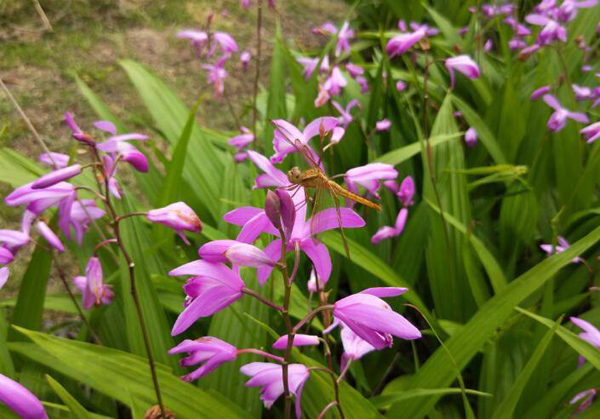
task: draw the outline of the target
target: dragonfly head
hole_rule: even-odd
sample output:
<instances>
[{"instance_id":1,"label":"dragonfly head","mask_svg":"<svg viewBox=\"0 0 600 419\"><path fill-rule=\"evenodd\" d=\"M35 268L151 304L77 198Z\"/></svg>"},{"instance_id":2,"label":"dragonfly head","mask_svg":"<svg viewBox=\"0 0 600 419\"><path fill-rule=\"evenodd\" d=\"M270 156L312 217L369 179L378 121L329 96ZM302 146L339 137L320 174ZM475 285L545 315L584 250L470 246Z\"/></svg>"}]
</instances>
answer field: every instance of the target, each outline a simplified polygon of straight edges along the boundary
<instances>
[{"instance_id":1,"label":"dragonfly head","mask_svg":"<svg viewBox=\"0 0 600 419\"><path fill-rule=\"evenodd\" d=\"M298 167L294 167L286 173L289 181L294 184L299 184L300 182L301 172L299 168Z\"/></svg>"}]
</instances>

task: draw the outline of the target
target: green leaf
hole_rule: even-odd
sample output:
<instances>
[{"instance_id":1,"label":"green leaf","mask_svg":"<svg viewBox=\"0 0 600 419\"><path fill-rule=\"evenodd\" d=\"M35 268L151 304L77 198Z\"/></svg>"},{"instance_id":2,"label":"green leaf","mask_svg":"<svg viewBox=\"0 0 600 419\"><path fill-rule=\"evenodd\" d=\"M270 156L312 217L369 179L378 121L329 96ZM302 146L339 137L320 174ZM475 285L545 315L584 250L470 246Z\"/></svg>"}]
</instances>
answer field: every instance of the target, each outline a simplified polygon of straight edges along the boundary
<instances>
[{"instance_id":1,"label":"green leaf","mask_svg":"<svg viewBox=\"0 0 600 419\"><path fill-rule=\"evenodd\" d=\"M129 60L122 60L120 63L135 86L159 128L163 132L170 143L175 145L188 119L190 113L184 104L162 80L141 65ZM224 174L222 159L199 127L195 126L189 143L189 147L183 173L185 179L197 197L202 200L214 220L220 220L219 207L219 187Z\"/></svg>"},{"instance_id":2,"label":"green leaf","mask_svg":"<svg viewBox=\"0 0 600 419\"><path fill-rule=\"evenodd\" d=\"M22 279L16 304L12 314L12 324L24 327L33 330L41 330L42 318L46 288L52 263L51 253L38 244L34 251L26 271ZM14 341L21 337L12 330L9 334L9 340Z\"/></svg>"},{"instance_id":3,"label":"green leaf","mask_svg":"<svg viewBox=\"0 0 600 419\"><path fill-rule=\"evenodd\" d=\"M505 397L495 410L493 417L493 419L512 418L516 407L522 393L546 351L553 337L556 330L560 323L560 321L555 323L552 327L544 336L534 351L526 365L523 369Z\"/></svg>"},{"instance_id":4,"label":"green leaf","mask_svg":"<svg viewBox=\"0 0 600 419\"><path fill-rule=\"evenodd\" d=\"M45 375L46 379L51 388L69 409L73 415L77 419L91 419L92 417L86 409L57 381L53 379L50 375Z\"/></svg>"},{"instance_id":5,"label":"green leaf","mask_svg":"<svg viewBox=\"0 0 600 419\"><path fill-rule=\"evenodd\" d=\"M10 343L10 350L16 352L90 387L126 405L130 405L132 396L143 402L149 407L157 403L147 362L144 358L114 349L56 337L20 328L15 328L34 343ZM242 418L248 416L243 410L230 401L216 394L209 394L190 384L182 381L158 363L157 373L166 409L173 410L179 419L205 417Z\"/></svg>"},{"instance_id":6,"label":"green leaf","mask_svg":"<svg viewBox=\"0 0 600 419\"><path fill-rule=\"evenodd\" d=\"M371 398L370 401L379 409L385 409L394 403L414 398L429 396L442 396L452 394L462 394L463 390L460 388L441 388L437 389L411 389L400 392L391 392ZM492 394L470 389L464 389L467 394L485 397L492 397Z\"/></svg>"},{"instance_id":7,"label":"green leaf","mask_svg":"<svg viewBox=\"0 0 600 419\"><path fill-rule=\"evenodd\" d=\"M406 146L401 147L387 153L377 158L375 161L390 164L395 166L404 162L415 156L421 152L421 145L419 142L415 142ZM432 147L434 147L445 143L450 140L460 137L464 134L461 132L453 134L434 136L429 138L429 141Z\"/></svg>"},{"instance_id":8,"label":"green leaf","mask_svg":"<svg viewBox=\"0 0 600 419\"><path fill-rule=\"evenodd\" d=\"M486 302L469 321L466 325L446 342L447 347L453 355L459 367L464 368L483 346L483 345L510 316L514 307L531 295L549 280L561 269L570 263L573 258L583 253L600 240L600 226L574 244L566 251L546 259L510 283L498 294ZM436 351L410 380L410 387L415 388L438 388L447 386L455 379L455 373L446 353L441 348ZM435 396L416 402L408 401L394 404L388 413L392 417L402 415L412 418L421 418L428 413L435 404L439 397Z\"/></svg>"}]
</instances>

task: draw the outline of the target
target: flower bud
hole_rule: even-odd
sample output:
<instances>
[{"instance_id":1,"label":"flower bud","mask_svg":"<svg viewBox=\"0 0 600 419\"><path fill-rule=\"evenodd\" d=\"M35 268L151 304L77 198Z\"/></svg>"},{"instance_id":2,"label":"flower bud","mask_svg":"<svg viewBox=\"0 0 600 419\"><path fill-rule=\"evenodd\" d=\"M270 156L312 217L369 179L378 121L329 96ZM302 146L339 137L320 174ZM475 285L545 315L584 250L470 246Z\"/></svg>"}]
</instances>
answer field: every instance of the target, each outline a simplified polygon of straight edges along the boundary
<instances>
[{"instance_id":1,"label":"flower bud","mask_svg":"<svg viewBox=\"0 0 600 419\"><path fill-rule=\"evenodd\" d=\"M397 196L404 206L409 206L413 205L413 199L415 191L415 186L413 178L411 176L407 176L402 182L400 186L398 193L397 191Z\"/></svg>"},{"instance_id":2,"label":"flower bud","mask_svg":"<svg viewBox=\"0 0 600 419\"><path fill-rule=\"evenodd\" d=\"M190 244L182 233L183 230L199 233L202 231L202 225L201 221L194 211L189 206L182 202L176 202L165 207L148 211L147 216L148 221L162 224L175 230L186 244Z\"/></svg>"},{"instance_id":3,"label":"flower bud","mask_svg":"<svg viewBox=\"0 0 600 419\"><path fill-rule=\"evenodd\" d=\"M466 143L468 147L472 147L476 145L478 139L477 137L477 133L473 127L471 127L466 131L465 136L465 143Z\"/></svg>"},{"instance_id":4,"label":"flower bud","mask_svg":"<svg viewBox=\"0 0 600 419\"><path fill-rule=\"evenodd\" d=\"M286 232L290 233L293 229L295 223L296 213L295 203L287 192L283 190L276 190L276 195L280 198L281 212L281 219Z\"/></svg>"},{"instance_id":5,"label":"flower bud","mask_svg":"<svg viewBox=\"0 0 600 419\"><path fill-rule=\"evenodd\" d=\"M244 243L238 243L228 248L225 252L225 257L234 265L257 268L268 266L274 266L275 264L264 251L250 244Z\"/></svg>"},{"instance_id":6,"label":"flower bud","mask_svg":"<svg viewBox=\"0 0 600 419\"><path fill-rule=\"evenodd\" d=\"M55 248L60 252L64 252L64 247L57 235L52 230L47 224L39 220L36 225L38 231L46 240L51 246Z\"/></svg>"},{"instance_id":7,"label":"flower bud","mask_svg":"<svg viewBox=\"0 0 600 419\"><path fill-rule=\"evenodd\" d=\"M231 247L239 242L232 240L215 240L205 244L199 248L198 255L204 260L208 262L215 263L225 263L229 261L225 256L225 252Z\"/></svg>"},{"instance_id":8,"label":"flower bud","mask_svg":"<svg viewBox=\"0 0 600 419\"><path fill-rule=\"evenodd\" d=\"M293 345L294 347L309 346L319 346L319 339L317 336L302 334L297 334L294 336ZM279 338L276 341L272 346L275 349L281 350L285 350L287 346L288 339L288 335L284 335Z\"/></svg>"},{"instance_id":9,"label":"flower bud","mask_svg":"<svg viewBox=\"0 0 600 419\"><path fill-rule=\"evenodd\" d=\"M277 229L282 229L281 216L281 203L280 199L275 192L269 190L266 197L265 204L265 212L267 216L273 225Z\"/></svg>"},{"instance_id":10,"label":"flower bud","mask_svg":"<svg viewBox=\"0 0 600 419\"><path fill-rule=\"evenodd\" d=\"M82 173L82 169L80 164L76 164L64 168L53 171L41 177L32 184L32 189L42 189L54 185L58 183L69 179Z\"/></svg>"}]
</instances>

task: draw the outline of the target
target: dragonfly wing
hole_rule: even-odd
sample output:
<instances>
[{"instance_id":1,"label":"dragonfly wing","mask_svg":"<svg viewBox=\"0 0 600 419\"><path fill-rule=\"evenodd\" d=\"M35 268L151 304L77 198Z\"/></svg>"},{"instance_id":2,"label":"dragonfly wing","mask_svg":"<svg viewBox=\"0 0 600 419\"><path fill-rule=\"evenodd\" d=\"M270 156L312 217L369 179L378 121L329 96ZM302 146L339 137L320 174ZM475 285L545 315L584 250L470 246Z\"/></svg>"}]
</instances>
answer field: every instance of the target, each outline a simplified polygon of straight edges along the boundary
<instances>
[{"instance_id":1,"label":"dragonfly wing","mask_svg":"<svg viewBox=\"0 0 600 419\"><path fill-rule=\"evenodd\" d=\"M335 206L336 215L343 243L345 253L348 259L350 259L350 253L348 244L342 222L340 210L340 205L337 194L330 188L330 192Z\"/></svg>"},{"instance_id":2,"label":"dragonfly wing","mask_svg":"<svg viewBox=\"0 0 600 419\"><path fill-rule=\"evenodd\" d=\"M310 234L312 238L316 240L318 233L318 226L320 225L321 211L319 211L320 206L321 207L323 195L323 188L316 188L316 192L315 192L311 215L310 220Z\"/></svg>"}]
</instances>

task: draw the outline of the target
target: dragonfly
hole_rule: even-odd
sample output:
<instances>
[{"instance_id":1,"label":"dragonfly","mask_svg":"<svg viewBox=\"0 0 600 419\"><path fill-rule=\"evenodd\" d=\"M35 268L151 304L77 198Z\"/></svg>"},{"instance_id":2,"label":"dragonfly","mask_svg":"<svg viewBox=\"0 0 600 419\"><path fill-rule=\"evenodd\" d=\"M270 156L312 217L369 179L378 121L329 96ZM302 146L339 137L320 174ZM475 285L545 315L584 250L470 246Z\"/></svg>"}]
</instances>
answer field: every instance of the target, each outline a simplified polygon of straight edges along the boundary
<instances>
[{"instance_id":1,"label":"dragonfly","mask_svg":"<svg viewBox=\"0 0 600 419\"><path fill-rule=\"evenodd\" d=\"M315 221L319 216L319 207L322 203L322 196L324 192L329 193L332 198L335 209L337 221L340 231L346 256L350 259L350 253L341 218L339 197L343 197L377 211L381 211L381 206L361 196L349 191L332 179L342 175L338 175L331 178L327 176L321 163L324 152L328 147L323 147L325 134L322 124L320 132L321 148L321 155L317 157L312 149L297 139L293 139L291 134L284 127L278 126L275 127L283 136L286 141L293 146L311 167L303 171L298 167L291 168L287 173L287 178L293 186L289 189L296 189L301 187L304 189L306 198L305 205L309 198L309 189L314 189L315 193L312 199L311 236L315 237L315 226L319 226L319 221Z\"/></svg>"}]
</instances>

